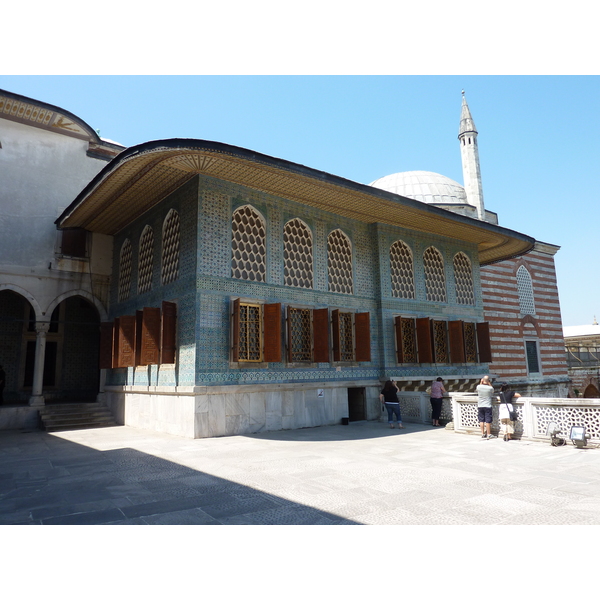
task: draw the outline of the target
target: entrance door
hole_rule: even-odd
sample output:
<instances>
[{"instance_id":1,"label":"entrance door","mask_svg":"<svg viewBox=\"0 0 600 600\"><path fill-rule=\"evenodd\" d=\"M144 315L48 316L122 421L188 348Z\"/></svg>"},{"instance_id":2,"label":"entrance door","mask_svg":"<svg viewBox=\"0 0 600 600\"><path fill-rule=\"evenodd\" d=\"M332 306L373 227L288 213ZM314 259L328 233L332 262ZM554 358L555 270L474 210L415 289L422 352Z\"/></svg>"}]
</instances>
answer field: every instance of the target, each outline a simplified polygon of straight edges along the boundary
<instances>
[{"instance_id":1,"label":"entrance door","mask_svg":"<svg viewBox=\"0 0 600 600\"><path fill-rule=\"evenodd\" d=\"M356 421L366 420L366 392L364 387L362 388L348 388L348 408L349 422Z\"/></svg>"}]
</instances>

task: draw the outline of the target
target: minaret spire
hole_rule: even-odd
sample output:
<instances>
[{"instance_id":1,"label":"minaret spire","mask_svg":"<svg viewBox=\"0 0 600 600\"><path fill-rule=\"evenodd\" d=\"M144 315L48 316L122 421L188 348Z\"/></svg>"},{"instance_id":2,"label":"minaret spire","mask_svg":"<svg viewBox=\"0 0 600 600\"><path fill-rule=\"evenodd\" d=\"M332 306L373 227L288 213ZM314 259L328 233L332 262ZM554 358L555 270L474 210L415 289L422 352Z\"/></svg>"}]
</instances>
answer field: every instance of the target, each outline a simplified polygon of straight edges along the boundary
<instances>
[{"instance_id":1,"label":"minaret spire","mask_svg":"<svg viewBox=\"0 0 600 600\"><path fill-rule=\"evenodd\" d=\"M462 100L461 117L458 137L460 145L463 170L463 175L464 185L468 203L476 207L479 220L485 220L485 212L481 179L477 139L478 134L465 97L465 93L463 89L462 94Z\"/></svg>"}]
</instances>

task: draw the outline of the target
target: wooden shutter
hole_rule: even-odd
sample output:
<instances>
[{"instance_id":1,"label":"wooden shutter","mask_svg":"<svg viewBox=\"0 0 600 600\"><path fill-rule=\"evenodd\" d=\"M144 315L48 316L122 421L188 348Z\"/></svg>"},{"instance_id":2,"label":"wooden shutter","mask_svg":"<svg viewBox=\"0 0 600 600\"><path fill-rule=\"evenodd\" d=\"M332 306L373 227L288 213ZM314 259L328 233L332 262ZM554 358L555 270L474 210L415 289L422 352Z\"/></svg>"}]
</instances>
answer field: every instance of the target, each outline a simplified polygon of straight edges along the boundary
<instances>
[{"instance_id":1,"label":"wooden shutter","mask_svg":"<svg viewBox=\"0 0 600 600\"><path fill-rule=\"evenodd\" d=\"M144 307L142 314L142 318L140 338L140 360L139 364L145 366L159 363L160 338L161 334L161 313L160 308L154 307Z\"/></svg>"},{"instance_id":2,"label":"wooden shutter","mask_svg":"<svg viewBox=\"0 0 600 600\"><path fill-rule=\"evenodd\" d=\"M239 362L239 346L240 324L240 300L237 299L232 302L231 329L232 343L232 361Z\"/></svg>"},{"instance_id":3,"label":"wooden shutter","mask_svg":"<svg viewBox=\"0 0 600 600\"><path fill-rule=\"evenodd\" d=\"M419 363L433 363L433 357L430 319L427 317L416 319L416 332L418 351L418 355Z\"/></svg>"},{"instance_id":4,"label":"wooden shutter","mask_svg":"<svg viewBox=\"0 0 600 600\"><path fill-rule=\"evenodd\" d=\"M339 311L340 310L336 309L331 312L332 324L332 334L333 338L332 342L333 356L333 361L336 362L340 361L341 357L340 346L340 334L339 315Z\"/></svg>"},{"instance_id":5,"label":"wooden shutter","mask_svg":"<svg viewBox=\"0 0 600 600\"><path fill-rule=\"evenodd\" d=\"M119 318L115 318L113 324L113 338L112 361L112 367L117 369L119 360Z\"/></svg>"},{"instance_id":6,"label":"wooden shutter","mask_svg":"<svg viewBox=\"0 0 600 600\"><path fill-rule=\"evenodd\" d=\"M463 322L459 320L460 321L450 321L448 324L448 328L450 347L450 363L462 363L466 362L466 358L463 326Z\"/></svg>"},{"instance_id":7,"label":"wooden shutter","mask_svg":"<svg viewBox=\"0 0 600 600\"><path fill-rule=\"evenodd\" d=\"M174 303L163 301L162 306L161 364L175 364L176 342L176 304Z\"/></svg>"},{"instance_id":8,"label":"wooden shutter","mask_svg":"<svg viewBox=\"0 0 600 600\"><path fill-rule=\"evenodd\" d=\"M80 258L86 258L86 252L87 230L80 228L74 228L72 229L66 229L62 230L61 251L62 255Z\"/></svg>"},{"instance_id":9,"label":"wooden shutter","mask_svg":"<svg viewBox=\"0 0 600 600\"><path fill-rule=\"evenodd\" d=\"M281 341L281 303L275 303L273 304L265 304L263 307L264 331L264 343L263 356L264 362L282 362Z\"/></svg>"},{"instance_id":10,"label":"wooden shutter","mask_svg":"<svg viewBox=\"0 0 600 600\"><path fill-rule=\"evenodd\" d=\"M355 360L358 362L367 362L371 361L370 319L370 313L356 313L354 317L355 335Z\"/></svg>"},{"instance_id":11,"label":"wooden shutter","mask_svg":"<svg viewBox=\"0 0 600 600\"><path fill-rule=\"evenodd\" d=\"M313 341L314 345L313 352L313 358L314 362L322 363L329 362L330 358L329 353L329 312L327 307L322 309L315 309L312 311L313 321Z\"/></svg>"},{"instance_id":12,"label":"wooden shutter","mask_svg":"<svg viewBox=\"0 0 600 600\"><path fill-rule=\"evenodd\" d=\"M107 369L112 368L113 346L113 340L114 324L111 322L102 322L100 325L100 337L99 360L99 369Z\"/></svg>"},{"instance_id":13,"label":"wooden shutter","mask_svg":"<svg viewBox=\"0 0 600 600\"><path fill-rule=\"evenodd\" d=\"M128 315L119 317L119 322L118 335L119 339L118 344L118 367L131 367L135 366L135 351L136 329L136 316L132 315Z\"/></svg>"},{"instance_id":14,"label":"wooden shutter","mask_svg":"<svg viewBox=\"0 0 600 600\"><path fill-rule=\"evenodd\" d=\"M396 350L397 363L404 363L403 341L402 330L402 317L397 315L394 319Z\"/></svg>"},{"instance_id":15,"label":"wooden shutter","mask_svg":"<svg viewBox=\"0 0 600 600\"><path fill-rule=\"evenodd\" d=\"M486 362L490 363L493 362L489 330L489 322L476 323L478 349L479 353L479 362Z\"/></svg>"},{"instance_id":16,"label":"wooden shutter","mask_svg":"<svg viewBox=\"0 0 600 600\"><path fill-rule=\"evenodd\" d=\"M141 339L142 333L143 311L137 310L136 313L136 328L135 351L135 366L141 366L141 349L142 341Z\"/></svg>"}]
</instances>

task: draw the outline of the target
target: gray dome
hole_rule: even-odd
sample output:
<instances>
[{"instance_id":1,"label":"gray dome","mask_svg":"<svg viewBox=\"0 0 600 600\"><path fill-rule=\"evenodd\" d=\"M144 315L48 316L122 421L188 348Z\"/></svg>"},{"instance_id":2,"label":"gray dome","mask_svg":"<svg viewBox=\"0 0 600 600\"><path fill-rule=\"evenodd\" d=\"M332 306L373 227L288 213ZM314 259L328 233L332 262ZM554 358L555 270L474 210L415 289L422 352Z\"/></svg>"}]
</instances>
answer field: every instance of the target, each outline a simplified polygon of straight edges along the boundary
<instances>
[{"instance_id":1,"label":"gray dome","mask_svg":"<svg viewBox=\"0 0 600 600\"><path fill-rule=\"evenodd\" d=\"M374 181L370 185L393 193L429 204L467 204L465 189L457 182L440 174L426 171L409 171L389 175Z\"/></svg>"}]
</instances>

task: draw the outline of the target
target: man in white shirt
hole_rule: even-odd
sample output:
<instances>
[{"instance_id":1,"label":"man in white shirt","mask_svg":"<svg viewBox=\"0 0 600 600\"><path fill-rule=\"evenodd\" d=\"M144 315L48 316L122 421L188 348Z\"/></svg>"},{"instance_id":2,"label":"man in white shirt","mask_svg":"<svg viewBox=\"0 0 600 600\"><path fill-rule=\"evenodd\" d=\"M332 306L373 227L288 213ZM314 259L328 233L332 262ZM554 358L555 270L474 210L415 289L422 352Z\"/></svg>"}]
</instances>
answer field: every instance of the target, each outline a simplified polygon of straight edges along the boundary
<instances>
[{"instance_id":1,"label":"man in white shirt","mask_svg":"<svg viewBox=\"0 0 600 600\"><path fill-rule=\"evenodd\" d=\"M490 380L489 376L485 375L476 389L478 396L478 419L481 427L482 439L489 439L497 437L491 434L492 412L492 398L494 393L494 389Z\"/></svg>"}]
</instances>

